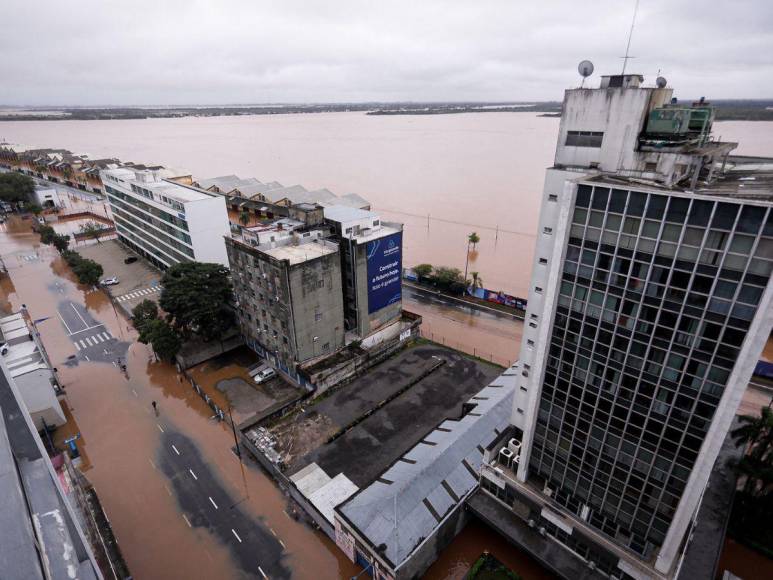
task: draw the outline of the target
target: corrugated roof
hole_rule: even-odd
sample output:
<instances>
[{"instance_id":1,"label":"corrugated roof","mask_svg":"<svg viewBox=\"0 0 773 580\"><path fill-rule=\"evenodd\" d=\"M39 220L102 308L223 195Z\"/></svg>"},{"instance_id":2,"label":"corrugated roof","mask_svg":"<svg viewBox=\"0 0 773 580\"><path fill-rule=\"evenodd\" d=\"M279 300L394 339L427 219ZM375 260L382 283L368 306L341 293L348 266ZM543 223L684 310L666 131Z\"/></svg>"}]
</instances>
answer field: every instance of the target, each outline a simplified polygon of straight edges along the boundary
<instances>
[{"instance_id":1,"label":"corrugated roof","mask_svg":"<svg viewBox=\"0 0 773 580\"><path fill-rule=\"evenodd\" d=\"M338 507L336 511L352 524L373 546L386 545L385 557L397 567L406 560L423 540L430 537L443 519L478 483L478 477L483 457L479 448L484 448L509 424L516 381L516 375L503 374L476 395L487 399L470 398L469 403L476 405L475 409L460 420L446 420L398 460L375 481Z\"/></svg>"}]
</instances>

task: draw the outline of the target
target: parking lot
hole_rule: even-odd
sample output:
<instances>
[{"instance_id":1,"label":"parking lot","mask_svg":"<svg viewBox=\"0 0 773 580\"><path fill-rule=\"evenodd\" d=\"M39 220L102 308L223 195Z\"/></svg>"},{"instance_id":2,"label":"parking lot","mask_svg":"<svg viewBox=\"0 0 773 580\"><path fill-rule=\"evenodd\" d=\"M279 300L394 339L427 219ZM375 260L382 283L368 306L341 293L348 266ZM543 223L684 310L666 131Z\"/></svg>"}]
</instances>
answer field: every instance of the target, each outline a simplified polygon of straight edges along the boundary
<instances>
[{"instance_id":1,"label":"parking lot","mask_svg":"<svg viewBox=\"0 0 773 580\"><path fill-rule=\"evenodd\" d=\"M78 248L78 252L85 258L91 259L101 264L104 271L103 278L118 277L119 283L106 288L110 295L116 298L116 302L128 313L140 302L146 298L157 302L160 294L160 281L162 273L136 254L127 249L115 240L105 242L91 245L87 247ZM127 265L124 261L129 255L138 257L137 261Z\"/></svg>"}]
</instances>

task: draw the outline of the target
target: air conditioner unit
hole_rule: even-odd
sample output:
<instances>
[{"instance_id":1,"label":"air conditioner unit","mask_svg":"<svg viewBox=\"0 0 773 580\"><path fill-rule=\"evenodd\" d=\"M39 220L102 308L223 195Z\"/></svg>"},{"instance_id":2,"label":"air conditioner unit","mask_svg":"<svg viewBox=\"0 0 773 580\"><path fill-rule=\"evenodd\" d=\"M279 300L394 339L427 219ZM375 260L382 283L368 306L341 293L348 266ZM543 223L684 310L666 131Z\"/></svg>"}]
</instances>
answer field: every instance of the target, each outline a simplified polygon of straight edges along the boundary
<instances>
[{"instance_id":1,"label":"air conditioner unit","mask_svg":"<svg viewBox=\"0 0 773 580\"><path fill-rule=\"evenodd\" d=\"M536 524L535 520L533 519L529 519L527 523L530 528L534 528Z\"/></svg>"},{"instance_id":2,"label":"air conditioner unit","mask_svg":"<svg viewBox=\"0 0 773 580\"><path fill-rule=\"evenodd\" d=\"M546 531L545 527L541 527L543 526L539 527L538 531L544 538L546 535Z\"/></svg>"},{"instance_id":3,"label":"air conditioner unit","mask_svg":"<svg viewBox=\"0 0 773 580\"><path fill-rule=\"evenodd\" d=\"M521 446L521 442L517 440L513 438L509 440L508 445L508 449L513 452L514 455L518 455L520 452Z\"/></svg>"},{"instance_id":4,"label":"air conditioner unit","mask_svg":"<svg viewBox=\"0 0 773 580\"><path fill-rule=\"evenodd\" d=\"M543 490L543 494L548 497L552 497L553 491L551 488L546 485Z\"/></svg>"},{"instance_id":5,"label":"air conditioner unit","mask_svg":"<svg viewBox=\"0 0 773 580\"><path fill-rule=\"evenodd\" d=\"M512 464L512 468L515 469L516 469L520 462L520 454L518 454L513 456Z\"/></svg>"},{"instance_id":6,"label":"air conditioner unit","mask_svg":"<svg viewBox=\"0 0 773 580\"><path fill-rule=\"evenodd\" d=\"M501 448L499 454L498 459L499 463L503 465L508 468L511 468L513 460L513 452L506 448Z\"/></svg>"}]
</instances>

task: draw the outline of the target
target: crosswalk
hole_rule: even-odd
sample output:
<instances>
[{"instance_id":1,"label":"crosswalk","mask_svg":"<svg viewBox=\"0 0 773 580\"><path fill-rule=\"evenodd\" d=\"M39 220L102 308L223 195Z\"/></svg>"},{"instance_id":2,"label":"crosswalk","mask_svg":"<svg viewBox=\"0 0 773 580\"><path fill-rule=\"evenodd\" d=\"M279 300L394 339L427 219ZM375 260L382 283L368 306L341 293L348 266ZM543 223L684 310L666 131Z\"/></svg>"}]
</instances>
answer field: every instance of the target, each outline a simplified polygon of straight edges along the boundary
<instances>
[{"instance_id":1,"label":"crosswalk","mask_svg":"<svg viewBox=\"0 0 773 580\"><path fill-rule=\"evenodd\" d=\"M117 302L122 302L128 300L155 293L161 291L161 285L155 285L148 288L143 289L135 291L116 297Z\"/></svg>"},{"instance_id":2,"label":"crosswalk","mask_svg":"<svg viewBox=\"0 0 773 580\"><path fill-rule=\"evenodd\" d=\"M74 340L74 344L77 351L111 341L114 337L111 336L109 332L103 331L105 332L99 332L87 337Z\"/></svg>"}]
</instances>

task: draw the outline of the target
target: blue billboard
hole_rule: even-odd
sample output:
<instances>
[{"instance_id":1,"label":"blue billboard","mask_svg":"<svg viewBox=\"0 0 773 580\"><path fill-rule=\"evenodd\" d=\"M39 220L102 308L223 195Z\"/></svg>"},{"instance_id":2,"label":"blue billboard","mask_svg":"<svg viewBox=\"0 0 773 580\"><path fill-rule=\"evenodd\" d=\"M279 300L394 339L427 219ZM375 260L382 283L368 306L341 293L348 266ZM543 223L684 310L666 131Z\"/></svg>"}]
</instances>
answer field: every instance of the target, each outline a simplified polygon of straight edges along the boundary
<instances>
[{"instance_id":1,"label":"blue billboard","mask_svg":"<svg viewBox=\"0 0 773 580\"><path fill-rule=\"evenodd\" d=\"M402 242L402 231L367 243L366 248L368 284L368 313L371 314L389 305L401 300Z\"/></svg>"}]
</instances>

